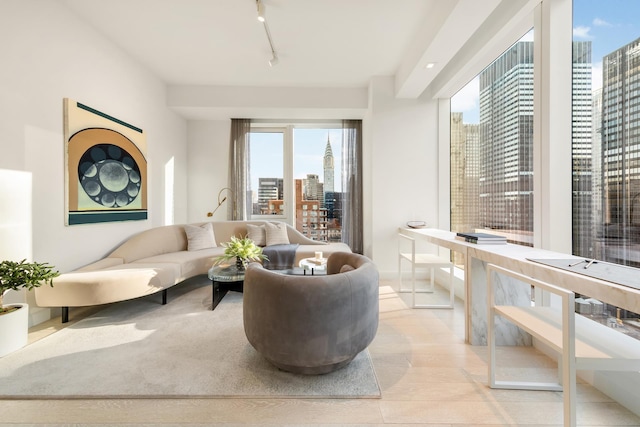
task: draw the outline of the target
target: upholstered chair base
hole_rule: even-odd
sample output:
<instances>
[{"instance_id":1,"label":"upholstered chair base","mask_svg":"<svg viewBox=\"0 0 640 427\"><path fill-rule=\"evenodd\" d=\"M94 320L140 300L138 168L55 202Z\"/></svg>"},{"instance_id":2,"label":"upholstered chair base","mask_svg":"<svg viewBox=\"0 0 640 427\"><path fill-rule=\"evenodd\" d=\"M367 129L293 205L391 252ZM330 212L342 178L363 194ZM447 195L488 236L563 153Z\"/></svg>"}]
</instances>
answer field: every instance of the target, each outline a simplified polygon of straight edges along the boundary
<instances>
[{"instance_id":1,"label":"upholstered chair base","mask_svg":"<svg viewBox=\"0 0 640 427\"><path fill-rule=\"evenodd\" d=\"M327 263L327 275L288 275L265 269L257 262L249 265L245 274L243 302L243 317L245 333L250 344L269 361L282 370L303 374L325 374L344 367L371 343L377 332L379 313L379 277L377 268L369 258L358 254L338 252L329 256Z\"/></svg>"}]
</instances>

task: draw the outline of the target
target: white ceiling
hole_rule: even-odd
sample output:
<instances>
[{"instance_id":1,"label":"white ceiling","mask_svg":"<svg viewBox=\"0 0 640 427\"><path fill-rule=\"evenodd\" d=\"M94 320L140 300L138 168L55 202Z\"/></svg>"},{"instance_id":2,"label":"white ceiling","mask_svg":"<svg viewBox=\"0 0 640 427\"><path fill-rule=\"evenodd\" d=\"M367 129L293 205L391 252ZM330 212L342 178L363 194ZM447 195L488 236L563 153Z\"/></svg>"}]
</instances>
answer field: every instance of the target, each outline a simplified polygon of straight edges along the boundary
<instances>
[{"instance_id":1,"label":"white ceiling","mask_svg":"<svg viewBox=\"0 0 640 427\"><path fill-rule=\"evenodd\" d=\"M499 4L516 0L263 0L268 23L279 60L276 66L270 67L271 50L262 24L258 22L255 0L60 0L98 31L111 40L168 84L182 86L199 85L265 87L366 88L372 76L396 76L396 96L411 98L418 97ZM430 70L423 68L427 62L437 62L436 67Z\"/></svg>"}]
</instances>

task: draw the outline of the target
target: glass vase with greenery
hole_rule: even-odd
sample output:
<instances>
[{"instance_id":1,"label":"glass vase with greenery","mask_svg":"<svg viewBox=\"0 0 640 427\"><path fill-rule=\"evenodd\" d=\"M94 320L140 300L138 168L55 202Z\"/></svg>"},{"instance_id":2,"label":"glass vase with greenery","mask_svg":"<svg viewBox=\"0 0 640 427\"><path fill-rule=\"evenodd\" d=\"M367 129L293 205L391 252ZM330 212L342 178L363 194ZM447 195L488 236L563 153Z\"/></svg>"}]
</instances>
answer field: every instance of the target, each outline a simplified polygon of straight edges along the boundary
<instances>
[{"instance_id":1,"label":"glass vase with greenery","mask_svg":"<svg viewBox=\"0 0 640 427\"><path fill-rule=\"evenodd\" d=\"M237 268L244 269L249 262L266 260L267 258L263 253L263 251L261 247L255 244L253 240L247 237L238 237L232 236L229 242L222 243L222 245L225 249L224 254L215 259L215 264L217 265L228 261L235 260Z\"/></svg>"}]
</instances>

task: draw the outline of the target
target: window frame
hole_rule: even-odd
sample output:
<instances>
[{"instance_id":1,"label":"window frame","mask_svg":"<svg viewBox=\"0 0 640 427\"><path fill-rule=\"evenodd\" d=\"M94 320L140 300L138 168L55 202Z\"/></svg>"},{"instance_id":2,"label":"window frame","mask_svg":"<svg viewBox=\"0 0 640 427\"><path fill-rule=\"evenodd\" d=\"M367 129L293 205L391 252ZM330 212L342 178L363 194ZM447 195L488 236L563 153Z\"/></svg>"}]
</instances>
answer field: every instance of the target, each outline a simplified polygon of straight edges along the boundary
<instances>
[{"instance_id":1,"label":"window frame","mask_svg":"<svg viewBox=\"0 0 640 427\"><path fill-rule=\"evenodd\" d=\"M449 212L450 192L449 182L450 116L450 97L462 87L531 27L532 21L534 30L534 61L537 65L534 70L534 185L534 226L533 247L563 253L571 253L572 241L572 221L571 202L572 188L571 165L572 158L571 145L562 142L571 140L572 113L571 108L571 92L562 89L571 87L572 21L566 18L572 14L572 0L533 1L521 8L518 16L495 30L488 28L481 40L484 47L480 49L463 49L454 60L468 65L447 72L440 76L431 91L434 97L439 99L438 110L439 181L443 190L439 194L438 224L440 228L450 228ZM563 44L558 40L567 40Z\"/></svg>"},{"instance_id":2,"label":"window frame","mask_svg":"<svg viewBox=\"0 0 640 427\"><path fill-rule=\"evenodd\" d=\"M281 133L283 136L283 179L283 210L284 214L266 215L256 214L250 213L250 219L257 220L278 219L290 223L287 219L287 210L290 203L288 203L290 193L290 189L287 189L288 175L287 158L287 154L292 151L289 146L293 144L288 137L287 126L266 126L260 125L254 126L252 123L250 134L259 133ZM258 188L252 189L252 191L258 191ZM251 136L250 136L249 140L252 145ZM249 168L251 172L251 164Z\"/></svg>"},{"instance_id":3,"label":"window frame","mask_svg":"<svg viewBox=\"0 0 640 427\"><path fill-rule=\"evenodd\" d=\"M295 164L294 141L294 129L342 129L342 123L337 120L325 120L316 122L312 120L302 121L283 121L274 122L267 120L252 120L251 129L251 133L258 132L283 132L283 138L283 215L255 215L251 213L250 219L259 220L271 220L276 219L287 223L295 228L296 224L295 210L296 206L295 195L295 187L294 170Z\"/></svg>"}]
</instances>

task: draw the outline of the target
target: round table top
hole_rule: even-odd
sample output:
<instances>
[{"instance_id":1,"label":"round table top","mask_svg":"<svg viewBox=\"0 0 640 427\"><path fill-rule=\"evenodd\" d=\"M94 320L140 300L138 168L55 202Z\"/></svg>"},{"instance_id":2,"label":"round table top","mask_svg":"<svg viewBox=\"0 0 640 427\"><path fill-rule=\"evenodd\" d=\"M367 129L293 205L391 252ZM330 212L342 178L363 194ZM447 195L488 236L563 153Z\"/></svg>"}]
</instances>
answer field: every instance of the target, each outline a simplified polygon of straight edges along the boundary
<instances>
[{"instance_id":1,"label":"round table top","mask_svg":"<svg viewBox=\"0 0 640 427\"><path fill-rule=\"evenodd\" d=\"M218 282L235 282L244 280L245 273L245 269L238 270L235 264L231 265L218 265L211 267L208 271L208 276L210 280Z\"/></svg>"}]
</instances>

